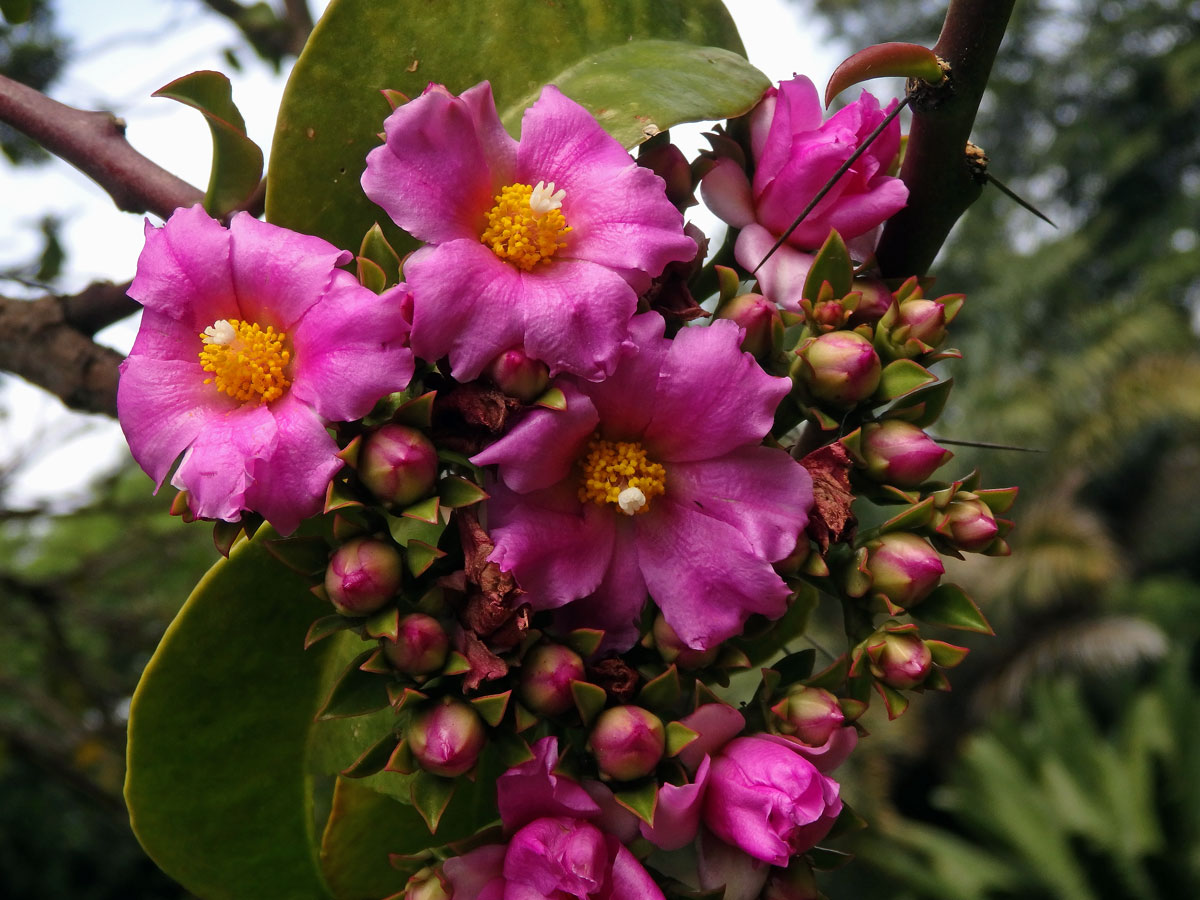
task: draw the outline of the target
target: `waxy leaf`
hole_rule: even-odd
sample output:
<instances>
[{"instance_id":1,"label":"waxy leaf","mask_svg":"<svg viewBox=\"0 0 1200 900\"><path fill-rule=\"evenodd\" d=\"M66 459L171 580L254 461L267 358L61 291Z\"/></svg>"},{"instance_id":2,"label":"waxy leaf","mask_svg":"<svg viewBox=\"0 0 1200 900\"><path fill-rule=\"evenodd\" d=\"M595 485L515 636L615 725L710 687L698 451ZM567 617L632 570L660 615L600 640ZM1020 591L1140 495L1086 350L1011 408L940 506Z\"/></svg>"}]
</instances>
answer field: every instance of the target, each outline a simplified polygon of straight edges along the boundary
<instances>
[{"instance_id":1,"label":"waxy leaf","mask_svg":"<svg viewBox=\"0 0 1200 900\"><path fill-rule=\"evenodd\" d=\"M321 841L320 862L327 881L339 900L370 900L402 891L408 877L424 864L414 861L400 871L389 862L389 854L417 853L430 843L430 837L416 808L364 787L361 782L338 778L334 792L331 812Z\"/></svg>"},{"instance_id":2,"label":"waxy leaf","mask_svg":"<svg viewBox=\"0 0 1200 900\"><path fill-rule=\"evenodd\" d=\"M212 133L213 151L210 179L204 202L205 209L211 215L219 217L231 212L243 205L258 186L263 173L263 152L247 135L244 119L233 102L231 86L227 77L216 71L198 71L182 77L161 88L152 95L170 98L196 109L204 115Z\"/></svg>"},{"instance_id":3,"label":"waxy leaf","mask_svg":"<svg viewBox=\"0 0 1200 900\"><path fill-rule=\"evenodd\" d=\"M8 23L15 24L27 21L32 13L32 0L0 0L0 11Z\"/></svg>"},{"instance_id":4,"label":"waxy leaf","mask_svg":"<svg viewBox=\"0 0 1200 900\"><path fill-rule=\"evenodd\" d=\"M883 400L892 400L907 395L918 389L937 381L937 377L918 364L909 359L897 359L883 368L879 385L874 396Z\"/></svg>"},{"instance_id":5,"label":"waxy leaf","mask_svg":"<svg viewBox=\"0 0 1200 900\"><path fill-rule=\"evenodd\" d=\"M351 660L333 686L317 714L319 718L333 718L360 715L377 711L390 705L387 693L387 679L379 674L362 668L379 650L373 645L368 649L363 651Z\"/></svg>"},{"instance_id":6,"label":"waxy leaf","mask_svg":"<svg viewBox=\"0 0 1200 900\"><path fill-rule=\"evenodd\" d=\"M945 76L937 57L930 49L912 43L890 42L872 46L854 54L839 65L830 78L825 91L824 101L827 108L837 95L847 88L866 80L880 77L895 76L920 79L935 84L944 80Z\"/></svg>"}]
</instances>

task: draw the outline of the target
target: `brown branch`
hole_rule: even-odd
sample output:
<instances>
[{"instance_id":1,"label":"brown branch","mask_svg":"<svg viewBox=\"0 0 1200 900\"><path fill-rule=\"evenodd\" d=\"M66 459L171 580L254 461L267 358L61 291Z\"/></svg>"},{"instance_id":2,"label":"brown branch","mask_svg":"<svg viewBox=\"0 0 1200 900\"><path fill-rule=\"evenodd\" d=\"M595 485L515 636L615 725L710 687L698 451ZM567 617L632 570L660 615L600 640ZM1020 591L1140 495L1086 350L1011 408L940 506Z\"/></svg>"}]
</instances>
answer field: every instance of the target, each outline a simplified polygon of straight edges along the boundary
<instances>
[{"instance_id":1,"label":"brown branch","mask_svg":"<svg viewBox=\"0 0 1200 900\"><path fill-rule=\"evenodd\" d=\"M901 177L910 189L908 205L887 222L876 254L885 278L925 274L954 224L979 195L983 186L967 165L966 146L993 63L1016 0L951 0L939 40L933 49L950 66L950 94L937 97L941 102L923 103L915 96L912 102L914 112Z\"/></svg>"},{"instance_id":2,"label":"brown branch","mask_svg":"<svg viewBox=\"0 0 1200 900\"><path fill-rule=\"evenodd\" d=\"M190 206L203 200L204 193L159 166L135 150L124 138L124 123L111 113L81 110L62 104L19 82L0 76L0 119L82 171L108 192L119 209L135 213L150 212L166 219L176 208Z\"/></svg>"}]
</instances>

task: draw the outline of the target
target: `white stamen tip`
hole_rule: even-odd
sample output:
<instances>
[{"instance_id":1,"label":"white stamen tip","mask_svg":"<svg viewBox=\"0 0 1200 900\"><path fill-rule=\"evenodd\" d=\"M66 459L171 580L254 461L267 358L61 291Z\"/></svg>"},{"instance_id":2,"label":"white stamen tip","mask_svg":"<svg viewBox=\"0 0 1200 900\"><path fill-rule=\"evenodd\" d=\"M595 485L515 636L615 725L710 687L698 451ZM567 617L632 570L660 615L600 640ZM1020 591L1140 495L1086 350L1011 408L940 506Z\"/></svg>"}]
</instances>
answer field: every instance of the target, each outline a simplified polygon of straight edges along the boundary
<instances>
[{"instance_id":1,"label":"white stamen tip","mask_svg":"<svg viewBox=\"0 0 1200 900\"><path fill-rule=\"evenodd\" d=\"M633 515L645 506L647 502L645 494L639 489L635 487L628 487L620 492L617 499L618 504L622 512L627 515Z\"/></svg>"},{"instance_id":2,"label":"white stamen tip","mask_svg":"<svg viewBox=\"0 0 1200 900\"><path fill-rule=\"evenodd\" d=\"M562 201L565 197L565 189L555 190L555 183L539 181L532 191L530 198L530 207L536 215L543 215L553 210L561 208Z\"/></svg>"},{"instance_id":3,"label":"white stamen tip","mask_svg":"<svg viewBox=\"0 0 1200 900\"><path fill-rule=\"evenodd\" d=\"M202 339L205 344L213 343L222 345L231 343L235 339L236 335L235 329L228 320L221 319L205 329L203 333Z\"/></svg>"}]
</instances>

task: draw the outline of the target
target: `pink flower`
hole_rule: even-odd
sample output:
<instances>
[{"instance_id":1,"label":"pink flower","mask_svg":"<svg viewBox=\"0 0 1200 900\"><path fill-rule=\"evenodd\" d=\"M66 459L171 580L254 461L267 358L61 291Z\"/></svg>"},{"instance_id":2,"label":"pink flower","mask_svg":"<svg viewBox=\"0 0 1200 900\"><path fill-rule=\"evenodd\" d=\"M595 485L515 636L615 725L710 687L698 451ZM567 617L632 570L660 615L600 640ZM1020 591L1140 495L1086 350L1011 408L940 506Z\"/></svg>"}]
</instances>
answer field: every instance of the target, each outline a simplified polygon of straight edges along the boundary
<instances>
[{"instance_id":1,"label":"pink flower","mask_svg":"<svg viewBox=\"0 0 1200 900\"><path fill-rule=\"evenodd\" d=\"M741 849L754 858L779 866L785 866L789 858L812 847L827 834L842 809L838 784L818 771L814 765L781 740L773 740L768 736L753 736L733 739L713 762L704 803L704 824L723 841Z\"/></svg>"},{"instance_id":2,"label":"pink flower","mask_svg":"<svg viewBox=\"0 0 1200 900\"><path fill-rule=\"evenodd\" d=\"M338 267L353 258L323 240L264 223L244 213L234 216L228 231L198 206L177 210L163 227L146 226L146 241L129 294L145 307L140 329L128 359L122 364L118 396L119 419L134 457L159 486L180 454L184 454L171 484L188 491L190 508L197 517L237 521L244 509L259 512L283 534L292 532L303 518L320 512L327 484L341 464L326 424L363 417L381 396L406 387L413 372L413 356L407 345L407 288L401 284L378 297Z\"/></svg>"},{"instance_id":3,"label":"pink flower","mask_svg":"<svg viewBox=\"0 0 1200 900\"><path fill-rule=\"evenodd\" d=\"M386 144L368 153L362 188L403 229L428 244L408 258L404 271L415 298L412 345L417 355L432 362L448 354L456 379L474 379L499 355L515 347L548 364L552 374L565 370L595 381L611 373L628 345L628 328L638 297L669 262L693 259L696 243L684 235L681 215L665 197L663 180L635 162L586 110L549 85L523 116L521 142L513 141L499 121L489 83L482 82L455 98L442 85L431 85L422 96L396 109L385 122Z\"/></svg>"},{"instance_id":4,"label":"pink flower","mask_svg":"<svg viewBox=\"0 0 1200 900\"><path fill-rule=\"evenodd\" d=\"M741 331L729 320L681 330L674 340L663 339L664 320L650 313L636 318L630 327L637 347L607 380L596 384L565 376L557 382L567 401L566 410L533 409L503 438L472 458L479 465L499 465L499 484L493 486L489 514L496 547L490 558L516 577L534 610L568 607L569 623L605 629L607 647L629 648L637 637L636 622L648 591L677 635L690 647L703 650L738 633L752 612L776 618L784 613L789 590L770 563L789 555L806 523L813 492L807 471L782 450L760 446L779 400L789 391L789 380L768 376L738 347Z\"/></svg>"},{"instance_id":5,"label":"pink flower","mask_svg":"<svg viewBox=\"0 0 1200 900\"><path fill-rule=\"evenodd\" d=\"M869 92L863 91L859 98L823 123L820 101L811 80L799 75L769 91L751 115L751 143L755 164L753 184L733 159L720 159L701 184L704 201L720 218L741 231L734 249L738 263L753 271L770 248L887 114ZM899 121L894 119L806 217L757 275L764 294L790 308L799 309L800 291L812 257L803 251L817 250L833 229L837 230L861 259L873 251L877 227L906 204L908 190L901 180L886 174L900 147Z\"/></svg>"}]
</instances>

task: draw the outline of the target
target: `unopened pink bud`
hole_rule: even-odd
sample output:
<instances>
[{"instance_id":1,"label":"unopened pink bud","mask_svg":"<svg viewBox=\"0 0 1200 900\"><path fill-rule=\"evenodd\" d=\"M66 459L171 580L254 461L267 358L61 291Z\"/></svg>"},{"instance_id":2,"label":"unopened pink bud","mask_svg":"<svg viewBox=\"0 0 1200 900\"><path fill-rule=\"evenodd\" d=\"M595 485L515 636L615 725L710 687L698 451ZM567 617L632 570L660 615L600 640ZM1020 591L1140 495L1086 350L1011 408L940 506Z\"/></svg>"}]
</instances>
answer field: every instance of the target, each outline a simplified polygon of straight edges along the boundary
<instances>
[{"instance_id":1,"label":"unopened pink bud","mask_svg":"<svg viewBox=\"0 0 1200 900\"><path fill-rule=\"evenodd\" d=\"M931 347L938 347L946 337L945 305L939 302L922 298L907 300L899 305L896 327L908 326L907 338L917 340Z\"/></svg>"},{"instance_id":2,"label":"unopened pink bud","mask_svg":"<svg viewBox=\"0 0 1200 900\"><path fill-rule=\"evenodd\" d=\"M952 452L940 447L920 428L907 422L893 419L864 426L862 433L861 450L868 472L875 480L902 488L916 487L928 479L936 470L953 456Z\"/></svg>"},{"instance_id":3,"label":"unopened pink bud","mask_svg":"<svg viewBox=\"0 0 1200 900\"><path fill-rule=\"evenodd\" d=\"M702 668L711 664L719 654L720 646L716 645L706 650L697 650L686 645L660 612L652 625L652 632L655 645L663 659L669 663L674 663L682 669L689 670Z\"/></svg>"},{"instance_id":4,"label":"unopened pink bud","mask_svg":"<svg viewBox=\"0 0 1200 900\"><path fill-rule=\"evenodd\" d=\"M890 532L868 546L867 570L872 576L872 591L883 594L899 607L907 608L916 605L935 588L945 570L938 553L923 537L907 532Z\"/></svg>"},{"instance_id":5,"label":"unopened pink bud","mask_svg":"<svg viewBox=\"0 0 1200 900\"><path fill-rule=\"evenodd\" d=\"M784 702L773 708L780 717L780 732L791 735L812 746L822 746L835 731L844 724L844 716L837 698L826 689L801 685L791 689Z\"/></svg>"},{"instance_id":6,"label":"unopened pink bud","mask_svg":"<svg viewBox=\"0 0 1200 900\"><path fill-rule=\"evenodd\" d=\"M515 348L500 354L487 368L487 374L502 392L525 403L531 403L539 397L547 390L549 383L549 370L545 363L529 357L522 348Z\"/></svg>"},{"instance_id":7,"label":"unopened pink bud","mask_svg":"<svg viewBox=\"0 0 1200 900\"><path fill-rule=\"evenodd\" d=\"M775 303L758 294L750 293L735 297L721 308L716 317L732 320L744 329L741 349L761 359L777 351L781 347L783 338L783 324L780 312Z\"/></svg>"},{"instance_id":8,"label":"unopened pink bud","mask_svg":"<svg viewBox=\"0 0 1200 900\"><path fill-rule=\"evenodd\" d=\"M882 370L880 360L870 341L855 332L847 331L835 331L818 336L803 347L800 353L802 361L798 374L814 397L840 407L850 407L871 396L879 385Z\"/></svg>"},{"instance_id":9,"label":"unopened pink bud","mask_svg":"<svg viewBox=\"0 0 1200 900\"><path fill-rule=\"evenodd\" d=\"M897 634L884 632L881 643L868 647L872 674L882 683L899 690L911 688L923 683L932 669L931 652L919 636L911 632Z\"/></svg>"},{"instance_id":10,"label":"unopened pink bud","mask_svg":"<svg viewBox=\"0 0 1200 900\"><path fill-rule=\"evenodd\" d=\"M981 552L992 544L998 533L998 527L993 514L988 506L968 493L965 499L957 499L950 503L937 530L952 541L959 550L970 552Z\"/></svg>"},{"instance_id":11,"label":"unopened pink bud","mask_svg":"<svg viewBox=\"0 0 1200 900\"><path fill-rule=\"evenodd\" d=\"M661 720L646 709L635 706L620 706L604 710L597 719L588 740L588 745L596 760L601 773L620 781L627 781L645 776L653 772L663 755L665 748L665 730Z\"/></svg>"},{"instance_id":12,"label":"unopened pink bud","mask_svg":"<svg viewBox=\"0 0 1200 900\"><path fill-rule=\"evenodd\" d=\"M384 653L393 666L401 672L411 675L425 675L440 670L444 665L449 651L449 639L445 630L437 620L430 616L420 613L412 613L400 619L398 632L395 640L386 639L383 644Z\"/></svg>"},{"instance_id":13,"label":"unopened pink bud","mask_svg":"<svg viewBox=\"0 0 1200 900\"><path fill-rule=\"evenodd\" d=\"M424 710L415 717L405 734L414 758L423 769L434 774L450 777L462 775L474 767L486 742L486 733L484 725L478 714L467 703L447 697L438 704Z\"/></svg>"},{"instance_id":14,"label":"unopened pink bud","mask_svg":"<svg viewBox=\"0 0 1200 900\"><path fill-rule=\"evenodd\" d=\"M570 682L585 680L585 669L583 661L579 654L564 645L543 642L531 649L522 660L518 690L519 697L528 709L542 715L562 715L575 704Z\"/></svg>"},{"instance_id":15,"label":"unopened pink bud","mask_svg":"<svg viewBox=\"0 0 1200 900\"><path fill-rule=\"evenodd\" d=\"M877 279L861 278L853 280L853 288L861 293L861 298L850 319L850 325L855 326L866 323L871 324L877 322L887 311L893 301L893 294L883 281Z\"/></svg>"},{"instance_id":16,"label":"unopened pink bud","mask_svg":"<svg viewBox=\"0 0 1200 900\"><path fill-rule=\"evenodd\" d=\"M347 616L365 616L383 607L399 590L402 579L402 559L398 550L391 543L373 538L364 537L354 539L340 546L332 556L325 573L324 586L331 601L340 613Z\"/></svg>"},{"instance_id":17,"label":"unopened pink bud","mask_svg":"<svg viewBox=\"0 0 1200 900\"><path fill-rule=\"evenodd\" d=\"M401 507L409 506L432 493L437 476L438 462L435 448L431 441L417 429L397 424L388 424L369 435L361 452L358 472L362 481L375 496L386 503Z\"/></svg>"}]
</instances>

